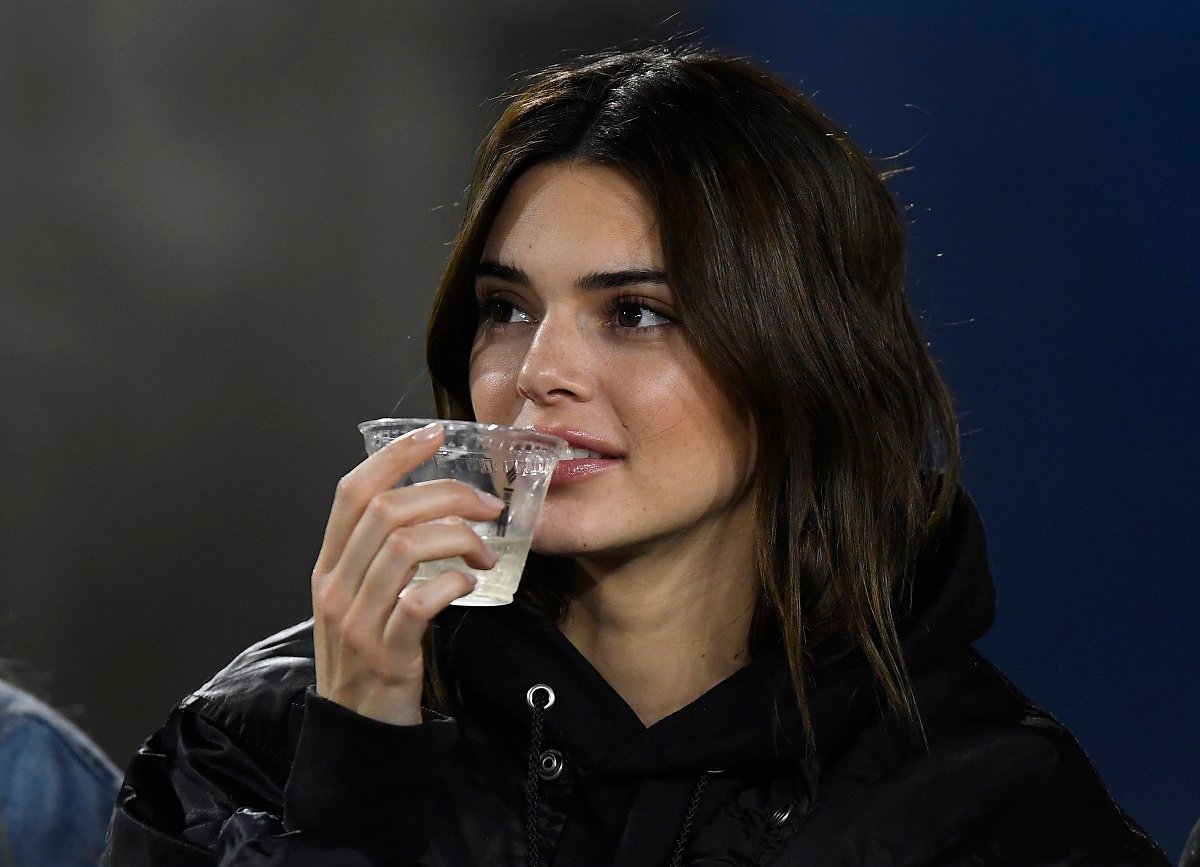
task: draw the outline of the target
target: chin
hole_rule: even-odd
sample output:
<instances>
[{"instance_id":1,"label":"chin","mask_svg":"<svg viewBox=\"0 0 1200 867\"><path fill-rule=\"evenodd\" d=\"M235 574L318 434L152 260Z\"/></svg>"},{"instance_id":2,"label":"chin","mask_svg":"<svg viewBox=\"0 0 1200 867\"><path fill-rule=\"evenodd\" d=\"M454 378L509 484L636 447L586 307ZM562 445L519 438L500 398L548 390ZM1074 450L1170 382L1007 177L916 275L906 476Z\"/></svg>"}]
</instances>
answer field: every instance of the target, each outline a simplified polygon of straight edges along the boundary
<instances>
[{"instance_id":1,"label":"chin","mask_svg":"<svg viewBox=\"0 0 1200 867\"><path fill-rule=\"evenodd\" d=\"M589 545L587 539L579 538L577 533L561 534L544 532L539 529L536 533L531 545L531 550L543 556L556 557L570 557L583 554L593 549L594 545Z\"/></svg>"},{"instance_id":2,"label":"chin","mask_svg":"<svg viewBox=\"0 0 1200 867\"><path fill-rule=\"evenodd\" d=\"M564 504L548 501L542 507L533 535L531 550L547 556L568 557L593 547L587 543L596 539L595 529L586 511L572 504L564 509Z\"/></svg>"},{"instance_id":3,"label":"chin","mask_svg":"<svg viewBox=\"0 0 1200 867\"><path fill-rule=\"evenodd\" d=\"M532 540L531 549L542 555L556 557L567 557L580 556L616 547L621 547L621 540L612 538L612 528L597 526L593 523L564 515L560 515L548 520L539 521Z\"/></svg>"}]
</instances>

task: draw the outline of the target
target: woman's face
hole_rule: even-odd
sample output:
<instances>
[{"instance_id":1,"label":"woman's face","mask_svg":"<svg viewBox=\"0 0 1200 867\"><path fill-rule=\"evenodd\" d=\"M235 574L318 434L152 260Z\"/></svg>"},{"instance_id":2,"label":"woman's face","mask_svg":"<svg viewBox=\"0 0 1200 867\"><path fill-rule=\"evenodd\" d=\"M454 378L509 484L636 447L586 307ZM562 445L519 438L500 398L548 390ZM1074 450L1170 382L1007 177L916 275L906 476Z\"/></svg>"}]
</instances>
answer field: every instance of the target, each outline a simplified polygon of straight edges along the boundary
<instances>
[{"instance_id":1,"label":"woman's face","mask_svg":"<svg viewBox=\"0 0 1200 867\"><path fill-rule=\"evenodd\" d=\"M556 470L535 534L534 549L555 556L624 558L672 542L725 540L748 531L753 520L749 481L753 464L751 424L718 389L685 338L665 269L652 205L630 178L614 169L574 163L537 165L517 179L487 238L475 284L481 314L470 365L471 398L477 420L549 431L565 438L575 450Z\"/></svg>"}]
</instances>

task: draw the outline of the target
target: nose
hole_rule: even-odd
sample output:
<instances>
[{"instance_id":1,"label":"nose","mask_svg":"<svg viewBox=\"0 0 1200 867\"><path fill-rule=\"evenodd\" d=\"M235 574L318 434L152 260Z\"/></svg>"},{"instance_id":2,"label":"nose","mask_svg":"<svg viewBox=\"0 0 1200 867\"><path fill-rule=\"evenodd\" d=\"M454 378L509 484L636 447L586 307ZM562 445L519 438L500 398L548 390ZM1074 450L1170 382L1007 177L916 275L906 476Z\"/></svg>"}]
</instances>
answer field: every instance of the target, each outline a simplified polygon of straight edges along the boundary
<instances>
[{"instance_id":1,"label":"nose","mask_svg":"<svg viewBox=\"0 0 1200 867\"><path fill-rule=\"evenodd\" d=\"M550 405L566 401L586 401L592 397L593 385L586 344L576 325L566 320L547 316L540 322L525 354L516 382L518 394L532 403Z\"/></svg>"}]
</instances>

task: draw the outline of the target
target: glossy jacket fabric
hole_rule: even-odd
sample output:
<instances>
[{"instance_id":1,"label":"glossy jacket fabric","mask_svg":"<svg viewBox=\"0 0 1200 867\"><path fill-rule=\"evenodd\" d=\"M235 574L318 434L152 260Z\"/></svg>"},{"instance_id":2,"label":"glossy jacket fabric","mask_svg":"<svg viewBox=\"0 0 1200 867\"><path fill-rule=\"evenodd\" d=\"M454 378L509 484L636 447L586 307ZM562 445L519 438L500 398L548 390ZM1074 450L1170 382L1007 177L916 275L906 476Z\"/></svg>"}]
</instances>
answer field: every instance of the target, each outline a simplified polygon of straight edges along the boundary
<instances>
[{"instance_id":1,"label":"glossy jacket fabric","mask_svg":"<svg viewBox=\"0 0 1200 867\"><path fill-rule=\"evenodd\" d=\"M815 655L811 704L816 753L806 747L780 648L769 649L695 702L648 728L545 618L520 604L494 609L450 609L438 621L434 636L454 715L428 714L422 726L393 727L358 716L314 695L311 624L301 624L250 648L182 705L133 758L120 797L105 863L115 865L393 865L517 867L528 863L526 805L536 809L535 835L542 865L659 867L682 845L681 864L700 865L1164 865L1167 857L1114 803L1070 732L1028 700L970 646L992 621L993 594L979 518L964 494L940 542L923 563L901 631L929 746L917 748L885 723L865 665L854 652L824 644ZM540 683L555 692L536 737L528 692ZM532 758L537 773L535 793L525 791Z\"/></svg>"},{"instance_id":2,"label":"glossy jacket fabric","mask_svg":"<svg viewBox=\"0 0 1200 867\"><path fill-rule=\"evenodd\" d=\"M67 720L33 696L0 681L0 867L91 867L97 863L120 780L119 774L95 744Z\"/></svg>"}]
</instances>

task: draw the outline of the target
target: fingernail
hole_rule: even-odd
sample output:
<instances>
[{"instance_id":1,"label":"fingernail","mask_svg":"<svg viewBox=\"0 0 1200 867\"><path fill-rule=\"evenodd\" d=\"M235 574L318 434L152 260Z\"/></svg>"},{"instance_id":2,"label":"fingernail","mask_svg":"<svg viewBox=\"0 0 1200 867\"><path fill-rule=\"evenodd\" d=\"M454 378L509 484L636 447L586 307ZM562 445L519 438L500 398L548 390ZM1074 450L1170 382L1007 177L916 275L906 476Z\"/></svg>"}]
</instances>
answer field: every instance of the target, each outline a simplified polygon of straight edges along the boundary
<instances>
[{"instance_id":1,"label":"fingernail","mask_svg":"<svg viewBox=\"0 0 1200 867\"><path fill-rule=\"evenodd\" d=\"M490 545L485 545L487 549L492 556L492 567L493 569L499 560L499 553Z\"/></svg>"},{"instance_id":2,"label":"fingernail","mask_svg":"<svg viewBox=\"0 0 1200 867\"><path fill-rule=\"evenodd\" d=\"M501 508L504 504L501 499L491 494L480 489L475 489L477 495L484 504L492 508Z\"/></svg>"},{"instance_id":3,"label":"fingernail","mask_svg":"<svg viewBox=\"0 0 1200 867\"><path fill-rule=\"evenodd\" d=\"M425 426L414 431L412 435L412 439L417 442L428 442L437 438L442 430L441 422L433 422Z\"/></svg>"}]
</instances>

